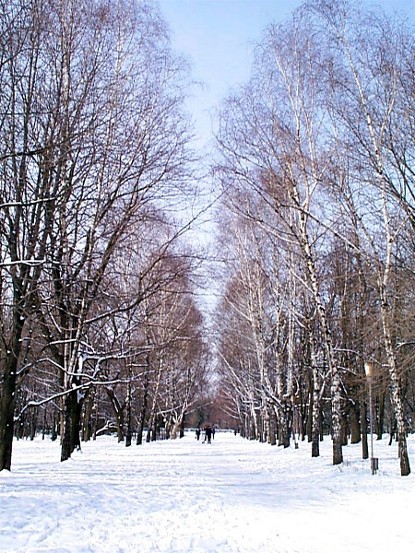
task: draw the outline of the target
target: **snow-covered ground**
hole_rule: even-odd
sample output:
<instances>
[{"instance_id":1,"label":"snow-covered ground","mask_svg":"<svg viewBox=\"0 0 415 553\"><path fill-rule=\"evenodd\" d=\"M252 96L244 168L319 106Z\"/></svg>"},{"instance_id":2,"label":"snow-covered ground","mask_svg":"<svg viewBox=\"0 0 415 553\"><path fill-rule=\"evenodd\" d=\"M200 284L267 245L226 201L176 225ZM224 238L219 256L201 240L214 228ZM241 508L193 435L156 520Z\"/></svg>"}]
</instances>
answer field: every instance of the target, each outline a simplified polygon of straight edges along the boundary
<instances>
[{"instance_id":1,"label":"snow-covered ground","mask_svg":"<svg viewBox=\"0 0 415 553\"><path fill-rule=\"evenodd\" d=\"M379 473L371 476L369 462L360 460L360 445L344 447L344 465L336 467L331 465L331 443L327 438L321 445L321 458L311 460L309 444L301 442L299 449L283 449L245 440L230 433L217 433L212 445L196 441L192 433L181 440L159 442L126 448L110 436L83 445L83 450L64 463L59 463L59 445L48 440L20 441L15 443L12 473L0 472L0 552L18 553L144 553L148 552L235 553L414 553L415 547L414 507L415 476L400 477L396 443L389 447L386 440L375 443L375 456L379 457ZM410 437L410 458L415 472L415 437Z\"/></svg>"}]
</instances>

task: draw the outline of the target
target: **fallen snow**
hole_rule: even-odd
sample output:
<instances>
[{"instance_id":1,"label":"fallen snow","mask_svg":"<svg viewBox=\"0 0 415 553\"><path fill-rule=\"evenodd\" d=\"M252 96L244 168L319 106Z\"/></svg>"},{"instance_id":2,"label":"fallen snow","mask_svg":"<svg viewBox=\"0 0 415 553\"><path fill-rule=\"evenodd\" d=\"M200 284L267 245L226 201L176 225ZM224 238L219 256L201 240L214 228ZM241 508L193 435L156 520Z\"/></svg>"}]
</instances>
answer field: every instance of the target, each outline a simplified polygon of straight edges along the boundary
<instances>
[{"instance_id":1,"label":"fallen snow","mask_svg":"<svg viewBox=\"0 0 415 553\"><path fill-rule=\"evenodd\" d=\"M379 473L371 475L369 461L360 460L360 445L344 447L344 464L335 468L331 463L331 444L328 438L321 445L321 458L311 459L309 445L303 441L298 449L283 449L245 440L230 433L217 433L212 445L196 441L193 434L188 434L181 440L159 442L126 448L111 437L101 437L96 441L83 444L82 450L65 463L59 463L59 444L47 440L15 441L12 472L2 471L0 475L0 552L5 553L145 553L149 552L178 553L367 553L411 553L415 551L414 510L415 476L400 477L396 443L389 447L386 440L375 443L375 454L379 459ZM415 472L415 436L409 440L410 457Z\"/></svg>"}]
</instances>

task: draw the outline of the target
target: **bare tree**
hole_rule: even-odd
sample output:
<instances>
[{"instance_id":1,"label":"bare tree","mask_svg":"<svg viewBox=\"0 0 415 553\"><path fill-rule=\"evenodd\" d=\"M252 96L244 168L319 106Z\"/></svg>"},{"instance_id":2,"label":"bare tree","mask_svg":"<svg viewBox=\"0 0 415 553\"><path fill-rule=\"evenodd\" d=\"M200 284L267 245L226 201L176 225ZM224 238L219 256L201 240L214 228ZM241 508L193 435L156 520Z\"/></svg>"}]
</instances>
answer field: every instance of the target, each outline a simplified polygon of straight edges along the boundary
<instances>
[{"instance_id":1,"label":"bare tree","mask_svg":"<svg viewBox=\"0 0 415 553\"><path fill-rule=\"evenodd\" d=\"M83 353L91 311L110 267L112 257L141 219L147 217L149 203L165 207L184 190L189 157L187 153L188 123L181 110L183 63L171 55L165 26L149 2L118 2L105 6L98 2L64 0L57 2L35 2L23 8L21 26L13 25L14 38L6 43L15 49L24 38L26 47L11 52L2 67L2 82L7 78L10 92L3 97L2 119L5 150L1 156L4 166L2 185L2 226L7 240L2 247L10 284L15 294L12 339L16 343L5 350L12 352L13 363L6 367L2 398L2 433L8 433L1 445L8 450L2 465L10 469L13 405L21 335L28 305L35 312L58 375L62 399L62 460L67 459L79 442L79 425L83 398L79 391L84 386ZM16 15L4 9L3 16L9 29ZM17 0L12 7L22 7Z\"/></svg>"},{"instance_id":2,"label":"bare tree","mask_svg":"<svg viewBox=\"0 0 415 553\"><path fill-rule=\"evenodd\" d=\"M324 168L323 160L325 153L324 139L326 122L320 108L322 100L319 85L319 61L316 57L312 34L308 30L306 21L299 13L293 20L292 24L285 27L270 27L259 51L256 72L241 96L230 100L223 114L222 127L219 142L224 156L223 173L228 187L233 179L243 187L249 187L257 193L264 203L264 208L274 212L273 232L285 237L287 244L293 245L304 269L298 276L312 296L318 317L330 380L332 404L333 463L342 463L341 437L342 393L338 362L335 355L330 326L322 293L318 265L318 245L325 242L319 223L321 217L318 200L322 193L320 185ZM256 218L261 224L263 220L260 213Z\"/></svg>"},{"instance_id":3,"label":"bare tree","mask_svg":"<svg viewBox=\"0 0 415 553\"><path fill-rule=\"evenodd\" d=\"M239 198L234 204L237 214L253 221L275 237L277 247L285 252L286 267L285 278L293 277L289 289L297 288L303 300L303 310L294 309L288 318L292 328L302 328L309 335L308 362L311 369L316 409L313 419L313 451L317 452L318 414L322 392L330 386L334 464L342 461L341 445L345 442L346 416L353 425L352 441L359 440L359 421L363 435L363 456L367 455L363 362L369 355L388 368L394 417L396 421L402 474L409 474L403 387L407 381L399 364L402 340L397 306L403 264L402 247L413 221L412 124L412 116L408 101L413 92L413 64L406 53L413 51L413 39L404 26L380 15L361 14L347 1L311 0L296 12L288 24L268 28L258 49L257 62L250 82L224 104L218 140L223 159L218 171L226 192ZM283 364L289 381L294 349L289 346ZM351 403L361 402L361 411L351 410ZM339 251L344 252L344 263L339 267ZM287 336L294 344L292 329ZM404 122L404 137L400 121ZM374 334L368 332L368 322Z\"/></svg>"},{"instance_id":4,"label":"bare tree","mask_svg":"<svg viewBox=\"0 0 415 553\"><path fill-rule=\"evenodd\" d=\"M402 172L396 171L396 164L391 164L386 145L389 136L396 136L396 115L397 97L401 97L402 71L407 71L402 61L401 47L403 43L408 44L398 27L391 20L365 13L363 17L351 10L349 3L345 0L332 5L324 1L315 2L316 9L324 24L321 28L321 35L325 34L330 66L332 71L331 79L334 114L338 125L343 125L345 136L349 138L350 167L360 175L356 177L370 189L372 205L383 233L383 243L372 240L373 231L368 217L360 216L359 220L366 226L366 233L371 249L370 254L376 273L384 346L388 365L391 388L391 396L397 423L401 474L406 476L410 471L406 440L406 428L401 383L394 342L392 318L393 290L393 263L396 240L407 216L411 217L410 193L410 183L402 178ZM403 208L404 217L400 216L396 209L396 203Z\"/></svg>"},{"instance_id":5,"label":"bare tree","mask_svg":"<svg viewBox=\"0 0 415 553\"><path fill-rule=\"evenodd\" d=\"M0 216L1 256L0 279L2 296L1 321L1 360L2 388L0 414L0 469L10 469L14 426L14 412L19 371L19 363L23 346L23 335L27 319L33 311L37 283L46 257L50 228L46 223L50 199L56 191L49 183L39 178L37 159L43 147L39 130L36 123L38 84L41 73L41 62L38 55L42 26L37 13L31 18L23 3L17 1L10 3L2 2L0 15L2 48L0 71L2 90L0 109L0 127L1 137ZM25 341L30 340L30 334L26 334Z\"/></svg>"}]
</instances>

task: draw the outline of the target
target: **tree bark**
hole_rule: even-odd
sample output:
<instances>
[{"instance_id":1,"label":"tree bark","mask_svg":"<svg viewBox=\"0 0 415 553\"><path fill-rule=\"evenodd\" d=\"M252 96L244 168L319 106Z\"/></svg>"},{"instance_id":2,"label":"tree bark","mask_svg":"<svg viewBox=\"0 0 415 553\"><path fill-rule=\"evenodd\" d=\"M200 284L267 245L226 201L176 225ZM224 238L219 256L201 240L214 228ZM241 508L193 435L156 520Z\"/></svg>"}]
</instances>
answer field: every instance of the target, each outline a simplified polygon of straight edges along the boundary
<instances>
[{"instance_id":1,"label":"tree bark","mask_svg":"<svg viewBox=\"0 0 415 553\"><path fill-rule=\"evenodd\" d=\"M3 379L3 386L0 407L1 405L0 416L0 471L5 469L11 471L11 465L14 429L14 421L16 381L17 360L10 353L5 367Z\"/></svg>"},{"instance_id":2,"label":"tree bark","mask_svg":"<svg viewBox=\"0 0 415 553\"><path fill-rule=\"evenodd\" d=\"M61 447L61 461L68 460L76 449L80 449L81 414L82 406L82 402L78 399L78 390L70 391L65 398L64 404L65 408L64 429L63 437Z\"/></svg>"},{"instance_id":3,"label":"tree bark","mask_svg":"<svg viewBox=\"0 0 415 553\"><path fill-rule=\"evenodd\" d=\"M15 424L15 411L16 401L18 361L22 345L22 337L25 318L24 313L20 305L22 300L19 300L13 315L13 330L12 339L10 343L6 345L7 350L4 367L2 393L0 404L0 470L11 470L12 453ZM14 294L18 294L18 287Z\"/></svg>"}]
</instances>

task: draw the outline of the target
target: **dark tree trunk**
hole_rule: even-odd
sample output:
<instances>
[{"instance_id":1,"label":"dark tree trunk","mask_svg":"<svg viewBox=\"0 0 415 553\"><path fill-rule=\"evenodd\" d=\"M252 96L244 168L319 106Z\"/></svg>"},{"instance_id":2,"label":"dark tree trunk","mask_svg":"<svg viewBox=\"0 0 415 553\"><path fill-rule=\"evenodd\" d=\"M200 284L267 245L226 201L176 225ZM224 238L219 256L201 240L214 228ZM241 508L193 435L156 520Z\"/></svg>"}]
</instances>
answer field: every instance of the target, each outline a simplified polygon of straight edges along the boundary
<instances>
[{"instance_id":1,"label":"dark tree trunk","mask_svg":"<svg viewBox=\"0 0 415 553\"><path fill-rule=\"evenodd\" d=\"M78 391L75 390L68 393L65 399L64 404L65 411L64 416L64 430L61 449L61 461L68 460L76 449L80 449L81 412L82 408L82 402L78 400Z\"/></svg>"},{"instance_id":2,"label":"dark tree trunk","mask_svg":"<svg viewBox=\"0 0 415 553\"><path fill-rule=\"evenodd\" d=\"M276 437L276 418L275 411L274 409L270 409L269 418L270 416L269 427L270 434L269 441L270 445L274 446L277 442Z\"/></svg>"},{"instance_id":3,"label":"dark tree trunk","mask_svg":"<svg viewBox=\"0 0 415 553\"><path fill-rule=\"evenodd\" d=\"M170 439L171 429L171 420L169 417L166 421L165 426L165 435L166 439Z\"/></svg>"},{"instance_id":4,"label":"dark tree trunk","mask_svg":"<svg viewBox=\"0 0 415 553\"><path fill-rule=\"evenodd\" d=\"M290 446L290 437L291 415L291 410L288 405L284 404L284 406L278 410L279 422L278 445L287 448Z\"/></svg>"},{"instance_id":5,"label":"dark tree trunk","mask_svg":"<svg viewBox=\"0 0 415 553\"><path fill-rule=\"evenodd\" d=\"M53 417L51 435L51 440L54 441L57 439L59 432L59 414L57 415L54 413Z\"/></svg>"},{"instance_id":6,"label":"dark tree trunk","mask_svg":"<svg viewBox=\"0 0 415 553\"><path fill-rule=\"evenodd\" d=\"M383 390L379 395L378 404L378 417L375 417L376 427L377 440L381 440L383 436L384 421L385 415L385 398L386 394Z\"/></svg>"},{"instance_id":7,"label":"dark tree trunk","mask_svg":"<svg viewBox=\"0 0 415 553\"><path fill-rule=\"evenodd\" d=\"M4 373L3 382L3 387L0 406L0 471L4 469L11 471L12 450L14 431L14 416L15 406L16 378L17 360L13 355L9 354Z\"/></svg>"},{"instance_id":8,"label":"dark tree trunk","mask_svg":"<svg viewBox=\"0 0 415 553\"><path fill-rule=\"evenodd\" d=\"M47 410L46 406L43 410L43 414L42 429L42 440L44 440L45 436L45 435L47 432Z\"/></svg>"},{"instance_id":9,"label":"dark tree trunk","mask_svg":"<svg viewBox=\"0 0 415 553\"><path fill-rule=\"evenodd\" d=\"M143 431L144 429L140 421L138 425L136 443L136 445L142 445L143 441ZM148 429L146 439L147 442L150 442L151 436L151 432L149 427Z\"/></svg>"},{"instance_id":10,"label":"dark tree trunk","mask_svg":"<svg viewBox=\"0 0 415 553\"><path fill-rule=\"evenodd\" d=\"M14 332L12 340L7 348L8 352L5 359L1 400L0 401L0 470L11 470L13 440L15 425L15 415L17 384L17 374L18 360L22 345L21 337L22 337L24 321L25 319L23 310L17 308L13 316L13 326Z\"/></svg>"},{"instance_id":11,"label":"dark tree trunk","mask_svg":"<svg viewBox=\"0 0 415 553\"><path fill-rule=\"evenodd\" d=\"M361 438L361 430L359 422L359 417L360 405L351 405L349 413L350 427L350 433L351 435L350 440L351 444L355 444L360 442Z\"/></svg>"},{"instance_id":12,"label":"dark tree trunk","mask_svg":"<svg viewBox=\"0 0 415 553\"><path fill-rule=\"evenodd\" d=\"M186 414L183 414L182 420L180 426L180 430L179 437L182 438L184 437L185 421Z\"/></svg>"},{"instance_id":13,"label":"dark tree trunk","mask_svg":"<svg viewBox=\"0 0 415 553\"><path fill-rule=\"evenodd\" d=\"M125 436L124 435L124 412L125 411L121 410L116 413L116 419L117 433L118 441L119 443L124 441Z\"/></svg>"},{"instance_id":14,"label":"dark tree trunk","mask_svg":"<svg viewBox=\"0 0 415 553\"><path fill-rule=\"evenodd\" d=\"M343 446L347 446L348 444L348 427L346 415L341 418L341 445Z\"/></svg>"},{"instance_id":15,"label":"dark tree trunk","mask_svg":"<svg viewBox=\"0 0 415 553\"><path fill-rule=\"evenodd\" d=\"M311 437L312 451L312 457L319 457L320 454L319 449L321 429L321 414L319 406L314 403L313 402L312 425L312 433Z\"/></svg>"},{"instance_id":16,"label":"dark tree trunk","mask_svg":"<svg viewBox=\"0 0 415 553\"><path fill-rule=\"evenodd\" d=\"M84 402L84 408L82 424L82 440L86 442L90 440L92 435L92 420L94 401L94 394L91 390L86 396Z\"/></svg>"},{"instance_id":17,"label":"dark tree trunk","mask_svg":"<svg viewBox=\"0 0 415 553\"><path fill-rule=\"evenodd\" d=\"M132 407L131 382L129 381L127 385L127 389L126 414L126 427L125 446L130 448L132 440Z\"/></svg>"},{"instance_id":18,"label":"dark tree trunk","mask_svg":"<svg viewBox=\"0 0 415 553\"><path fill-rule=\"evenodd\" d=\"M153 422L151 420L151 422L148 427L146 437L146 442L148 443L152 441ZM142 443L143 430L139 424L139 428L137 434L137 445L141 445ZM140 437L140 433L141 431L141 435Z\"/></svg>"},{"instance_id":19,"label":"dark tree trunk","mask_svg":"<svg viewBox=\"0 0 415 553\"><path fill-rule=\"evenodd\" d=\"M154 419L153 424L151 430L151 441L153 441L153 442L157 440L157 419ZM167 430L166 430L165 434L167 438L168 437Z\"/></svg>"},{"instance_id":20,"label":"dark tree trunk","mask_svg":"<svg viewBox=\"0 0 415 553\"><path fill-rule=\"evenodd\" d=\"M319 449L321 431L322 425L322 421L320 401L320 388L318 382L318 378L317 371L313 370L314 373L313 384L312 398L310 404L310 412L309 416L311 419L311 424L312 428L311 431L312 457L319 457L320 454Z\"/></svg>"},{"instance_id":21,"label":"dark tree trunk","mask_svg":"<svg viewBox=\"0 0 415 553\"><path fill-rule=\"evenodd\" d=\"M394 417L390 422L389 432L390 436L389 437L389 441L388 445L391 446L396 432L396 420Z\"/></svg>"},{"instance_id":22,"label":"dark tree trunk","mask_svg":"<svg viewBox=\"0 0 415 553\"><path fill-rule=\"evenodd\" d=\"M300 440L304 441L307 433L308 413L308 393L305 380L301 378L299 385L299 397L298 410L300 418L300 429L299 427L300 435Z\"/></svg>"},{"instance_id":23,"label":"dark tree trunk","mask_svg":"<svg viewBox=\"0 0 415 553\"><path fill-rule=\"evenodd\" d=\"M145 387L142 404L141 406L139 422L137 436L137 442L136 440L137 445L141 445L143 441L143 433L145 425L146 415L147 417L148 395L148 384ZM149 442L151 436L149 435L151 431L151 427L155 424L155 420L152 420L149 425L146 442Z\"/></svg>"},{"instance_id":24,"label":"dark tree trunk","mask_svg":"<svg viewBox=\"0 0 415 553\"><path fill-rule=\"evenodd\" d=\"M257 439L256 426L253 417L250 417L249 437L250 440L255 440Z\"/></svg>"},{"instance_id":25,"label":"dark tree trunk","mask_svg":"<svg viewBox=\"0 0 415 553\"><path fill-rule=\"evenodd\" d=\"M398 440L399 454L400 462L401 476L408 476L411 472L410 468L409 459L407 448L407 442L405 433L398 433Z\"/></svg>"},{"instance_id":26,"label":"dark tree trunk","mask_svg":"<svg viewBox=\"0 0 415 553\"><path fill-rule=\"evenodd\" d=\"M313 393L312 390L309 396L309 402L307 418L306 427L307 438L309 443L313 442L312 441L313 429Z\"/></svg>"},{"instance_id":27,"label":"dark tree trunk","mask_svg":"<svg viewBox=\"0 0 415 553\"><path fill-rule=\"evenodd\" d=\"M30 418L30 440L33 441L36 435L37 423L37 409L33 408Z\"/></svg>"},{"instance_id":28,"label":"dark tree trunk","mask_svg":"<svg viewBox=\"0 0 415 553\"><path fill-rule=\"evenodd\" d=\"M362 442L362 459L369 459L368 436L367 413L367 406L365 401L360 401L360 418L361 422Z\"/></svg>"}]
</instances>

